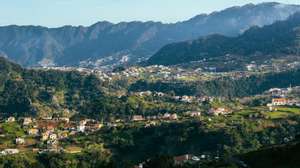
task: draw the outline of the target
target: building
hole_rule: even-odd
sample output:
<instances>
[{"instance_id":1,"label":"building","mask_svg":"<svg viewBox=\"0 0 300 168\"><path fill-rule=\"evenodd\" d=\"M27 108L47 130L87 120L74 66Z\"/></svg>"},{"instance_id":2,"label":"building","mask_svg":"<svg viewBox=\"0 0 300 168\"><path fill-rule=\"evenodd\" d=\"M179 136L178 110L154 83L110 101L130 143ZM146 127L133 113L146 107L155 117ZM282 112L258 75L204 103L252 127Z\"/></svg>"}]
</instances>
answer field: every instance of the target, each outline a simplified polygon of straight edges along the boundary
<instances>
[{"instance_id":1,"label":"building","mask_svg":"<svg viewBox=\"0 0 300 168\"><path fill-rule=\"evenodd\" d=\"M180 165L192 159L192 155L186 154L185 155L181 155L181 156L174 157L174 160L176 165Z\"/></svg>"},{"instance_id":2,"label":"building","mask_svg":"<svg viewBox=\"0 0 300 168\"><path fill-rule=\"evenodd\" d=\"M287 105L290 106L297 106L298 102L297 100L293 99L289 99Z\"/></svg>"},{"instance_id":3,"label":"building","mask_svg":"<svg viewBox=\"0 0 300 168\"><path fill-rule=\"evenodd\" d=\"M37 126L38 128L43 130L50 131L54 131L57 126L58 128L59 122L50 120L40 120L42 121L38 121Z\"/></svg>"},{"instance_id":4,"label":"building","mask_svg":"<svg viewBox=\"0 0 300 168\"><path fill-rule=\"evenodd\" d=\"M45 116L41 118L44 120L52 120L52 116Z\"/></svg>"},{"instance_id":5,"label":"building","mask_svg":"<svg viewBox=\"0 0 300 168\"><path fill-rule=\"evenodd\" d=\"M178 118L177 114L170 114L172 115L168 118L171 120L177 120Z\"/></svg>"},{"instance_id":6,"label":"building","mask_svg":"<svg viewBox=\"0 0 300 168\"><path fill-rule=\"evenodd\" d=\"M177 120L178 119L178 115L176 113L172 114L168 113L165 113L161 118L160 116L161 119L168 120Z\"/></svg>"},{"instance_id":7,"label":"building","mask_svg":"<svg viewBox=\"0 0 300 168\"><path fill-rule=\"evenodd\" d=\"M257 69L257 65L255 64L250 64L246 65L247 70L249 71L253 71Z\"/></svg>"},{"instance_id":8,"label":"building","mask_svg":"<svg viewBox=\"0 0 300 168\"><path fill-rule=\"evenodd\" d=\"M231 113L229 109L223 108L213 108L211 109L210 109L208 113L212 115L218 116L219 115L223 115L230 114Z\"/></svg>"},{"instance_id":9,"label":"building","mask_svg":"<svg viewBox=\"0 0 300 168\"><path fill-rule=\"evenodd\" d=\"M63 131L58 133L58 138L61 139L67 138L69 136L69 132L67 131Z\"/></svg>"},{"instance_id":10,"label":"building","mask_svg":"<svg viewBox=\"0 0 300 168\"><path fill-rule=\"evenodd\" d=\"M80 124L80 125L77 126L77 131L80 132L85 132L85 125Z\"/></svg>"},{"instance_id":11,"label":"building","mask_svg":"<svg viewBox=\"0 0 300 168\"><path fill-rule=\"evenodd\" d=\"M164 119L169 119L171 115L172 114L166 113L161 117Z\"/></svg>"},{"instance_id":12,"label":"building","mask_svg":"<svg viewBox=\"0 0 300 168\"><path fill-rule=\"evenodd\" d=\"M23 138L16 138L15 142L17 145L21 145L25 144L25 139Z\"/></svg>"},{"instance_id":13,"label":"building","mask_svg":"<svg viewBox=\"0 0 300 168\"><path fill-rule=\"evenodd\" d=\"M8 117L10 118L6 118L8 119L5 121L10 123L11 122L15 122L16 121L15 117Z\"/></svg>"},{"instance_id":14,"label":"building","mask_svg":"<svg viewBox=\"0 0 300 168\"><path fill-rule=\"evenodd\" d=\"M270 94L274 97L286 97L288 93L290 93L292 89L290 88L272 88L268 91L269 93Z\"/></svg>"},{"instance_id":15,"label":"building","mask_svg":"<svg viewBox=\"0 0 300 168\"><path fill-rule=\"evenodd\" d=\"M139 92L138 95L142 97L143 96L151 96L152 94L152 92L150 91L146 91L144 92Z\"/></svg>"},{"instance_id":16,"label":"building","mask_svg":"<svg viewBox=\"0 0 300 168\"><path fill-rule=\"evenodd\" d=\"M56 140L57 138L57 134L50 134L49 137L50 140Z\"/></svg>"},{"instance_id":17,"label":"building","mask_svg":"<svg viewBox=\"0 0 300 168\"><path fill-rule=\"evenodd\" d=\"M47 148L51 149L52 148L57 148L58 142L57 140L48 140L47 143Z\"/></svg>"},{"instance_id":18,"label":"building","mask_svg":"<svg viewBox=\"0 0 300 168\"><path fill-rule=\"evenodd\" d=\"M23 119L23 125L25 126L29 125L33 122L32 119L33 118L27 117Z\"/></svg>"},{"instance_id":19,"label":"building","mask_svg":"<svg viewBox=\"0 0 300 168\"><path fill-rule=\"evenodd\" d=\"M181 99L182 102L191 103L193 101L193 97L191 96L182 96Z\"/></svg>"},{"instance_id":20,"label":"building","mask_svg":"<svg viewBox=\"0 0 300 168\"><path fill-rule=\"evenodd\" d=\"M138 164L140 165L135 165L134 168L143 168L143 166L144 168L143 163Z\"/></svg>"},{"instance_id":21,"label":"building","mask_svg":"<svg viewBox=\"0 0 300 168\"><path fill-rule=\"evenodd\" d=\"M135 121L141 121L145 120L143 116L141 115L136 115L132 116L132 119L130 120Z\"/></svg>"},{"instance_id":22,"label":"building","mask_svg":"<svg viewBox=\"0 0 300 168\"><path fill-rule=\"evenodd\" d=\"M81 125L86 125L87 122L91 120L88 119L83 119L85 120L82 120L78 123Z\"/></svg>"},{"instance_id":23,"label":"building","mask_svg":"<svg viewBox=\"0 0 300 168\"><path fill-rule=\"evenodd\" d=\"M288 104L289 102L289 100L285 98L275 98L273 99L272 100L272 105L275 106L284 106Z\"/></svg>"},{"instance_id":24,"label":"building","mask_svg":"<svg viewBox=\"0 0 300 168\"><path fill-rule=\"evenodd\" d=\"M192 112L187 112L186 114L191 117L196 117L201 116L201 112L195 111L190 111Z\"/></svg>"},{"instance_id":25,"label":"building","mask_svg":"<svg viewBox=\"0 0 300 168\"><path fill-rule=\"evenodd\" d=\"M43 133L42 132L41 139L43 141L49 140L48 139L50 135L50 132L49 131L47 131Z\"/></svg>"},{"instance_id":26,"label":"building","mask_svg":"<svg viewBox=\"0 0 300 168\"><path fill-rule=\"evenodd\" d=\"M85 126L87 130L92 131L96 131L102 128L103 126L103 124L96 122L87 122Z\"/></svg>"},{"instance_id":27,"label":"building","mask_svg":"<svg viewBox=\"0 0 300 168\"><path fill-rule=\"evenodd\" d=\"M36 135L34 136L38 135L39 131L39 130L35 128L32 128L28 130L28 134L31 135Z\"/></svg>"},{"instance_id":28,"label":"building","mask_svg":"<svg viewBox=\"0 0 300 168\"><path fill-rule=\"evenodd\" d=\"M19 153L19 150L17 149L6 149L2 151L1 150L0 155L8 155L15 154Z\"/></svg>"},{"instance_id":29,"label":"building","mask_svg":"<svg viewBox=\"0 0 300 168\"><path fill-rule=\"evenodd\" d=\"M70 122L70 119L66 117L61 117L63 118L59 118L60 120L65 122L68 123Z\"/></svg>"}]
</instances>

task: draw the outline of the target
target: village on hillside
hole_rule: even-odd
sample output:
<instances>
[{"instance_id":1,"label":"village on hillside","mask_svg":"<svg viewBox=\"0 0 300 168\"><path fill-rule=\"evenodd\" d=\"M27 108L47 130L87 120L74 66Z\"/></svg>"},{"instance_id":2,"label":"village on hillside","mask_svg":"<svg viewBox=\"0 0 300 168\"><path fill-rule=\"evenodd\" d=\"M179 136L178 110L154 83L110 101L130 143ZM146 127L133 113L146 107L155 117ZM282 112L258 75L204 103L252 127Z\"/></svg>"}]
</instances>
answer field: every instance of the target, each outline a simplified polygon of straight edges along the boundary
<instances>
[{"instance_id":1,"label":"village on hillside","mask_svg":"<svg viewBox=\"0 0 300 168\"><path fill-rule=\"evenodd\" d=\"M225 98L213 97L182 96L170 95L166 93L146 91L144 92L131 93L135 96L144 97L154 96L159 98L166 97L172 99L176 102L187 104L196 104L200 105L206 103L224 102L214 106L206 110L200 109L197 111L175 112L171 113L168 112L155 115L133 115L127 118L117 118L108 122L109 121L99 121L92 119L73 120L67 117L60 117L50 116L42 118L26 117L19 118L12 116L2 119L0 123L0 139L1 143L0 148L0 155L9 155L29 151L40 153L47 152L59 152L76 153L81 151L81 148L76 146L68 147L63 147L61 143L69 138L84 134L84 135L88 135L103 129L117 127L124 125L129 125L142 124L144 128L151 127L155 127L165 122L181 122L187 120L195 119L200 121L204 120L209 122L213 122L215 118L224 117L230 118L231 116L238 115L244 110L252 109L244 105L236 107L226 104ZM290 87L288 88L273 88L267 91L262 95L258 95L258 97L268 97L269 102L266 102L265 107L259 107L264 113L257 111L253 112L246 116L249 118L263 118L281 115L284 111L295 114L300 115L300 101L299 97L294 97L293 93L300 93L300 87ZM175 160L181 161L185 161L189 160L196 161L200 158L204 159L212 156L201 155L203 156L194 156L187 154L182 156L178 156ZM217 158L219 156L213 156Z\"/></svg>"}]
</instances>

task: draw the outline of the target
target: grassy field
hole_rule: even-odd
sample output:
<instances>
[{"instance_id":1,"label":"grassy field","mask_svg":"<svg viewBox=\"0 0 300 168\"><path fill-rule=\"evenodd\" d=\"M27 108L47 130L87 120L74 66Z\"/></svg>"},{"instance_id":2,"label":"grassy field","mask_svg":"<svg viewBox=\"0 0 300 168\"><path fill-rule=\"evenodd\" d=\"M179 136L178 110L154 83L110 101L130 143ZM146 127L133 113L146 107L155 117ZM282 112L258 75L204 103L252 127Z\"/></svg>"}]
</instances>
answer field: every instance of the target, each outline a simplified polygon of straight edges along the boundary
<instances>
[{"instance_id":1,"label":"grassy field","mask_svg":"<svg viewBox=\"0 0 300 168\"><path fill-rule=\"evenodd\" d=\"M279 107L278 106L277 111L270 112L266 113L271 119L275 119L286 118L295 116L299 116L300 114L300 108L284 107Z\"/></svg>"},{"instance_id":2,"label":"grassy field","mask_svg":"<svg viewBox=\"0 0 300 168\"><path fill-rule=\"evenodd\" d=\"M65 148L65 152L68 153L74 153L72 154L76 153L80 153L82 150L82 148L75 146L69 146Z\"/></svg>"}]
</instances>

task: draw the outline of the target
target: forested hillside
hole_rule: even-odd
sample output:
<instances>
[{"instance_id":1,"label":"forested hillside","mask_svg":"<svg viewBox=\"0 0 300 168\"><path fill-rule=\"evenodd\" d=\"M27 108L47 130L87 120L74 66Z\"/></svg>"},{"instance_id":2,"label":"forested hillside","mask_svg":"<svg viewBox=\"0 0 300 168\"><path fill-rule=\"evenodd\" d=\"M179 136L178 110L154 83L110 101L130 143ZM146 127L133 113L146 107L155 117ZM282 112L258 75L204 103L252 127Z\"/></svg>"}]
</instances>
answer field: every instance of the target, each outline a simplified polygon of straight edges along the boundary
<instances>
[{"instance_id":1,"label":"forested hillside","mask_svg":"<svg viewBox=\"0 0 300 168\"><path fill-rule=\"evenodd\" d=\"M249 77L245 77L238 79L234 79L227 77L209 81L182 82L177 82L159 81L151 82L142 80L138 81L130 86L129 89L131 91L147 91L145 90L164 92L172 93L173 92L177 95L187 95L210 96L240 97L249 96L259 94L271 88L278 87L287 87L291 85L296 86L300 85L300 70L291 71L278 73L271 73L259 75L253 75Z\"/></svg>"},{"instance_id":2,"label":"forested hillside","mask_svg":"<svg viewBox=\"0 0 300 168\"><path fill-rule=\"evenodd\" d=\"M104 97L101 87L102 83L94 75L84 75L77 72L44 71L42 70L27 70L22 68L18 65L9 62L2 58L0 58L0 75L1 79L0 88L0 112L5 115L10 115L14 114L18 116L31 115L45 116L50 116L54 114L61 115L72 115L76 113L88 113L89 104L94 101L96 101Z\"/></svg>"}]
</instances>

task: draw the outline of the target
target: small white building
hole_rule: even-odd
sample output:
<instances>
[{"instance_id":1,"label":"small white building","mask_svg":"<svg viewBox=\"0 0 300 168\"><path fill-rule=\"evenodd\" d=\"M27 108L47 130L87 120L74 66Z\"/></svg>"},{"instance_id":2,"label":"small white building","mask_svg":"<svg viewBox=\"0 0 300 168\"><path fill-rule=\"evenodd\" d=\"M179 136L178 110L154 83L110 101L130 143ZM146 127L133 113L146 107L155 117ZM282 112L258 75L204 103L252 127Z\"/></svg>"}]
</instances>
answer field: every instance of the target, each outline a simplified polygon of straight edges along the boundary
<instances>
[{"instance_id":1,"label":"small white building","mask_svg":"<svg viewBox=\"0 0 300 168\"><path fill-rule=\"evenodd\" d=\"M141 115L135 115L131 117L133 118L130 120L135 121L142 121L146 119Z\"/></svg>"},{"instance_id":2,"label":"small white building","mask_svg":"<svg viewBox=\"0 0 300 168\"><path fill-rule=\"evenodd\" d=\"M19 150L17 149L6 149L2 151L1 150L0 155L8 155L15 154L19 153Z\"/></svg>"},{"instance_id":3,"label":"small white building","mask_svg":"<svg viewBox=\"0 0 300 168\"><path fill-rule=\"evenodd\" d=\"M68 123L70 122L70 119L66 117L61 117L63 118L58 118L62 121L64 121Z\"/></svg>"},{"instance_id":4,"label":"small white building","mask_svg":"<svg viewBox=\"0 0 300 168\"><path fill-rule=\"evenodd\" d=\"M25 139L23 138L18 137L20 138L16 138L15 142L17 145L21 145L25 144Z\"/></svg>"},{"instance_id":5,"label":"small white building","mask_svg":"<svg viewBox=\"0 0 300 168\"><path fill-rule=\"evenodd\" d=\"M182 102L191 103L193 101L193 97L191 96L182 96L181 99Z\"/></svg>"},{"instance_id":6,"label":"small white building","mask_svg":"<svg viewBox=\"0 0 300 168\"><path fill-rule=\"evenodd\" d=\"M27 117L23 119L23 124L24 126L29 125L32 123L32 118L28 117Z\"/></svg>"},{"instance_id":7,"label":"small white building","mask_svg":"<svg viewBox=\"0 0 300 168\"><path fill-rule=\"evenodd\" d=\"M246 65L247 70L249 71L253 71L257 69L257 65L255 64L250 64Z\"/></svg>"},{"instance_id":8,"label":"small white building","mask_svg":"<svg viewBox=\"0 0 300 168\"><path fill-rule=\"evenodd\" d=\"M47 132L43 132L41 136L41 140L44 141L48 140L49 139L50 133L49 131L45 131Z\"/></svg>"},{"instance_id":9,"label":"small white building","mask_svg":"<svg viewBox=\"0 0 300 168\"><path fill-rule=\"evenodd\" d=\"M85 132L85 125L80 124L80 125L77 126L77 131L80 132Z\"/></svg>"},{"instance_id":10,"label":"small white building","mask_svg":"<svg viewBox=\"0 0 300 168\"><path fill-rule=\"evenodd\" d=\"M50 134L49 137L50 140L56 140L57 138L57 134Z\"/></svg>"},{"instance_id":11,"label":"small white building","mask_svg":"<svg viewBox=\"0 0 300 168\"><path fill-rule=\"evenodd\" d=\"M218 116L219 115L223 115L230 114L231 113L229 109L223 108L213 108L211 109L210 109L208 113L212 115Z\"/></svg>"},{"instance_id":12,"label":"small white building","mask_svg":"<svg viewBox=\"0 0 300 168\"><path fill-rule=\"evenodd\" d=\"M162 118L165 119L166 119L170 118L171 114L167 113L165 113Z\"/></svg>"},{"instance_id":13,"label":"small white building","mask_svg":"<svg viewBox=\"0 0 300 168\"><path fill-rule=\"evenodd\" d=\"M7 118L6 122L10 123L11 122L15 122L16 121L15 117L11 117Z\"/></svg>"},{"instance_id":14,"label":"small white building","mask_svg":"<svg viewBox=\"0 0 300 168\"><path fill-rule=\"evenodd\" d=\"M201 112L197 111L193 111L185 113L191 117L196 117L201 116Z\"/></svg>"},{"instance_id":15,"label":"small white building","mask_svg":"<svg viewBox=\"0 0 300 168\"><path fill-rule=\"evenodd\" d=\"M39 131L39 130L35 128L32 128L27 131L29 135L38 135Z\"/></svg>"},{"instance_id":16,"label":"small white building","mask_svg":"<svg viewBox=\"0 0 300 168\"><path fill-rule=\"evenodd\" d=\"M177 114L175 112L174 114L170 114L172 115L168 118L171 120L177 120L178 118Z\"/></svg>"}]
</instances>

